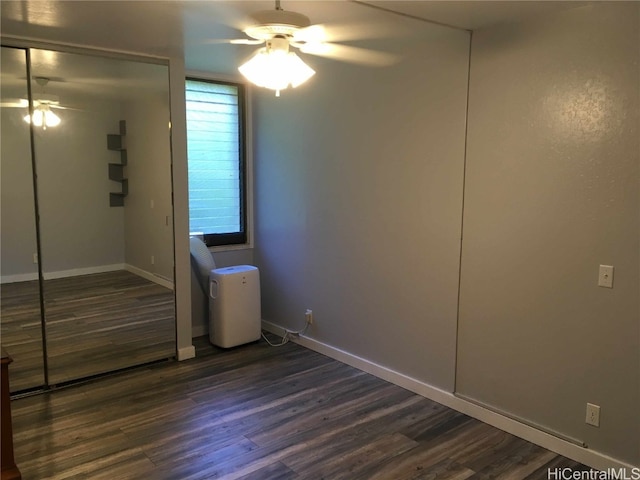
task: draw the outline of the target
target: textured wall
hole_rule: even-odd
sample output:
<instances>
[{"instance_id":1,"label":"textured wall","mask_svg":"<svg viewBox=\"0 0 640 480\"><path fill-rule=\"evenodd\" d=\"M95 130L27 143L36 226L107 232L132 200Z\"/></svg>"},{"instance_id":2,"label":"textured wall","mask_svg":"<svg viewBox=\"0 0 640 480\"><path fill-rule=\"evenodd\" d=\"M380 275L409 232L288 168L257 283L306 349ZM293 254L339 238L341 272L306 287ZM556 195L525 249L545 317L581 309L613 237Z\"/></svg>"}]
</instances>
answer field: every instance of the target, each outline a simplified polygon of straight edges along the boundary
<instances>
[{"instance_id":1,"label":"textured wall","mask_svg":"<svg viewBox=\"0 0 640 480\"><path fill-rule=\"evenodd\" d=\"M473 35L458 354L457 390L480 401L587 443L590 448L640 465L640 406L639 241L640 224L638 114L639 4L609 2L523 23L477 31ZM616 266L613 290L597 287L599 264ZM585 409L587 401L602 406L600 429L585 425Z\"/></svg>"},{"instance_id":2,"label":"textured wall","mask_svg":"<svg viewBox=\"0 0 640 480\"><path fill-rule=\"evenodd\" d=\"M173 282L174 251L173 246L173 216L171 198L172 187L171 180L171 158L169 120L168 74L167 67L158 65L149 65L149 74L153 76L164 76L167 80L165 93L155 93L124 101L123 117L127 122L127 142L128 164L125 170L129 183L129 194L125 199L125 259L128 264ZM153 256L154 263L150 263Z\"/></svg>"},{"instance_id":3,"label":"textured wall","mask_svg":"<svg viewBox=\"0 0 640 480\"><path fill-rule=\"evenodd\" d=\"M398 52L402 61L390 68L365 67L307 56L318 74L307 83L276 98L272 92L256 91L254 104L256 237L255 260L261 272L263 319L297 330L303 326L305 308L313 308L315 323L309 334L318 340L445 389L453 389L466 95L469 34L387 14L354 4L343 5L345 20L355 11L369 21L391 20L402 35L362 46Z\"/></svg>"},{"instance_id":4,"label":"textured wall","mask_svg":"<svg viewBox=\"0 0 640 480\"><path fill-rule=\"evenodd\" d=\"M116 131L120 114L120 105L112 102L74 96L73 101L83 106L83 111L65 110L58 115L63 119L60 125L46 130L36 129L35 134L35 150L38 181L38 198L40 209L40 222L43 271L46 273L124 263L124 219L122 209L109 208L109 192L112 186L108 176L108 163L113 161L113 153L106 149L106 134ZM56 93L55 85L47 90ZM72 100L67 92L68 101Z\"/></svg>"},{"instance_id":5,"label":"textured wall","mask_svg":"<svg viewBox=\"0 0 640 480\"><path fill-rule=\"evenodd\" d=\"M33 254L37 251L36 242L36 229L31 155L28 124L23 121L24 110L15 108L2 108L1 113L2 140L0 144L0 174L1 209L0 218L1 226L0 231L1 237L0 242L1 254L0 263L3 281L16 281L37 278L37 264L33 264Z\"/></svg>"}]
</instances>

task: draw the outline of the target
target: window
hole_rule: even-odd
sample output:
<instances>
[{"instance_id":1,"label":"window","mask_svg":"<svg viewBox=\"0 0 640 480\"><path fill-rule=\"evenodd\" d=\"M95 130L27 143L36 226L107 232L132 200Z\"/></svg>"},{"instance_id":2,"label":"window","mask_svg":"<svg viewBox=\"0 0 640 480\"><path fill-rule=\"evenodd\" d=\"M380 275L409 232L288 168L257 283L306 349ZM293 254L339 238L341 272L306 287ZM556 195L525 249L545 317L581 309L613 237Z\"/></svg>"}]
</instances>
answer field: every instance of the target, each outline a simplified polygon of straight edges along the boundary
<instances>
[{"instance_id":1,"label":"window","mask_svg":"<svg viewBox=\"0 0 640 480\"><path fill-rule=\"evenodd\" d=\"M189 191L189 223L191 235L203 235L205 243L209 246L239 244L247 243L246 220L246 174L244 112L244 87L240 84L187 78L186 85L187 147Z\"/></svg>"}]
</instances>

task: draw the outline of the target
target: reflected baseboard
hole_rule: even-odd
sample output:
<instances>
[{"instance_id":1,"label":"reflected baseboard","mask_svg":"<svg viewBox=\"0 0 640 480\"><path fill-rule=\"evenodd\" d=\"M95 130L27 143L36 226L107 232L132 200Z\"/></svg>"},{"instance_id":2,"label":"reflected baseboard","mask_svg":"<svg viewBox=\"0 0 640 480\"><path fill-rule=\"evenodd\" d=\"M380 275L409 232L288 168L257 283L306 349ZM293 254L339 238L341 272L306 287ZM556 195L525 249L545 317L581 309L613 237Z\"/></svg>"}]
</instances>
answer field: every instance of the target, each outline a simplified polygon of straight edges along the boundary
<instances>
[{"instance_id":1,"label":"reflected baseboard","mask_svg":"<svg viewBox=\"0 0 640 480\"><path fill-rule=\"evenodd\" d=\"M45 280L49 280L86 275L116 271L126 269L126 265L121 263L122 264L114 264L89 267L49 272L43 272L43 276ZM31 273L12 275L5 275L0 278L0 284L38 280L38 272L33 273Z\"/></svg>"},{"instance_id":2,"label":"reflected baseboard","mask_svg":"<svg viewBox=\"0 0 640 480\"><path fill-rule=\"evenodd\" d=\"M38 273L36 272L34 273L30 273L10 275L4 275L0 277L0 284L6 284L24 282L36 280L38 279Z\"/></svg>"},{"instance_id":3,"label":"reflected baseboard","mask_svg":"<svg viewBox=\"0 0 640 480\"><path fill-rule=\"evenodd\" d=\"M44 280L49 280L56 279L79 276L110 272L122 270L125 268L125 264L111 264L85 268L72 269L68 270L52 272L43 272L43 276Z\"/></svg>"},{"instance_id":4,"label":"reflected baseboard","mask_svg":"<svg viewBox=\"0 0 640 480\"><path fill-rule=\"evenodd\" d=\"M124 269L132 273L148 280L169 289L174 290L174 283L167 279L158 275L144 270L129 264L125 264Z\"/></svg>"},{"instance_id":5,"label":"reflected baseboard","mask_svg":"<svg viewBox=\"0 0 640 480\"><path fill-rule=\"evenodd\" d=\"M168 279L129 264L111 264L92 267L73 269L43 273L44 280L49 280L86 275L116 271L125 270L171 290L174 290L174 283ZM31 273L11 275L7 275L0 277L0 283L3 284L37 280L38 276L37 272Z\"/></svg>"}]
</instances>

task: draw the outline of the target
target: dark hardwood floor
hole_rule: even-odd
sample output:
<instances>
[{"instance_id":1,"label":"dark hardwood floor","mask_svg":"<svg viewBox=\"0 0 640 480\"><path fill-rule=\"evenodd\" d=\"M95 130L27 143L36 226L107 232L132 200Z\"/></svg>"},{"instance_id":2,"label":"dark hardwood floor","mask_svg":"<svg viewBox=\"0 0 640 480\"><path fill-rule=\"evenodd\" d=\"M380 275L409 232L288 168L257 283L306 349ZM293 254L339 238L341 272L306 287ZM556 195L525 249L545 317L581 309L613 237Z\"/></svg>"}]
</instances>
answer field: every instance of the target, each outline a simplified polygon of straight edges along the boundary
<instances>
[{"instance_id":1,"label":"dark hardwood floor","mask_svg":"<svg viewBox=\"0 0 640 480\"><path fill-rule=\"evenodd\" d=\"M365 479L547 479L547 469L559 467L586 469L579 464L353 368L291 343L279 348L268 347L264 341L224 351L209 345L205 337L196 340L197 357L187 361L156 364L45 394L13 400L16 459L25 480L46 479L149 479L153 480L224 479L262 480L275 479Z\"/></svg>"},{"instance_id":2,"label":"dark hardwood floor","mask_svg":"<svg viewBox=\"0 0 640 480\"><path fill-rule=\"evenodd\" d=\"M175 312L173 291L127 271L110 272L48 280L44 281L44 292L47 332L49 382L54 384L164 358L175 355ZM11 377L11 392L42 385L44 381L38 281L31 281L0 285L0 315L2 344L13 358Z\"/></svg>"}]
</instances>

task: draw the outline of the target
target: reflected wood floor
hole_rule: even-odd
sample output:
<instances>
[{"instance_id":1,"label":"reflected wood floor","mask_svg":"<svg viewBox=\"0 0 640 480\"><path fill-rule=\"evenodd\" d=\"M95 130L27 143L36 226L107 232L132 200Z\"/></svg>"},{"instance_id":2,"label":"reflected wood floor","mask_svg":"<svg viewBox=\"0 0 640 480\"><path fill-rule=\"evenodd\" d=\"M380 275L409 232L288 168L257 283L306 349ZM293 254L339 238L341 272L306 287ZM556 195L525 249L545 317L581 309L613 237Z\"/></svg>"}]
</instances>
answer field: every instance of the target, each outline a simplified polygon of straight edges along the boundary
<instances>
[{"instance_id":1,"label":"reflected wood floor","mask_svg":"<svg viewBox=\"0 0 640 480\"><path fill-rule=\"evenodd\" d=\"M44 288L50 385L164 358L175 356L175 312L173 291L127 271L118 271L48 280L44 284ZM15 361L11 367L11 392L41 385L44 383L38 286L36 281L0 285L2 344Z\"/></svg>"},{"instance_id":2,"label":"reflected wood floor","mask_svg":"<svg viewBox=\"0 0 640 480\"><path fill-rule=\"evenodd\" d=\"M268 347L264 341L224 351L209 345L204 337L196 341L197 357L187 361L156 364L54 392L12 401L16 459L25 479L141 479L162 480L231 479L256 480L285 479L333 480L412 479L547 479L547 468L586 469L581 465L358 370L292 343L278 348Z\"/></svg>"}]
</instances>

